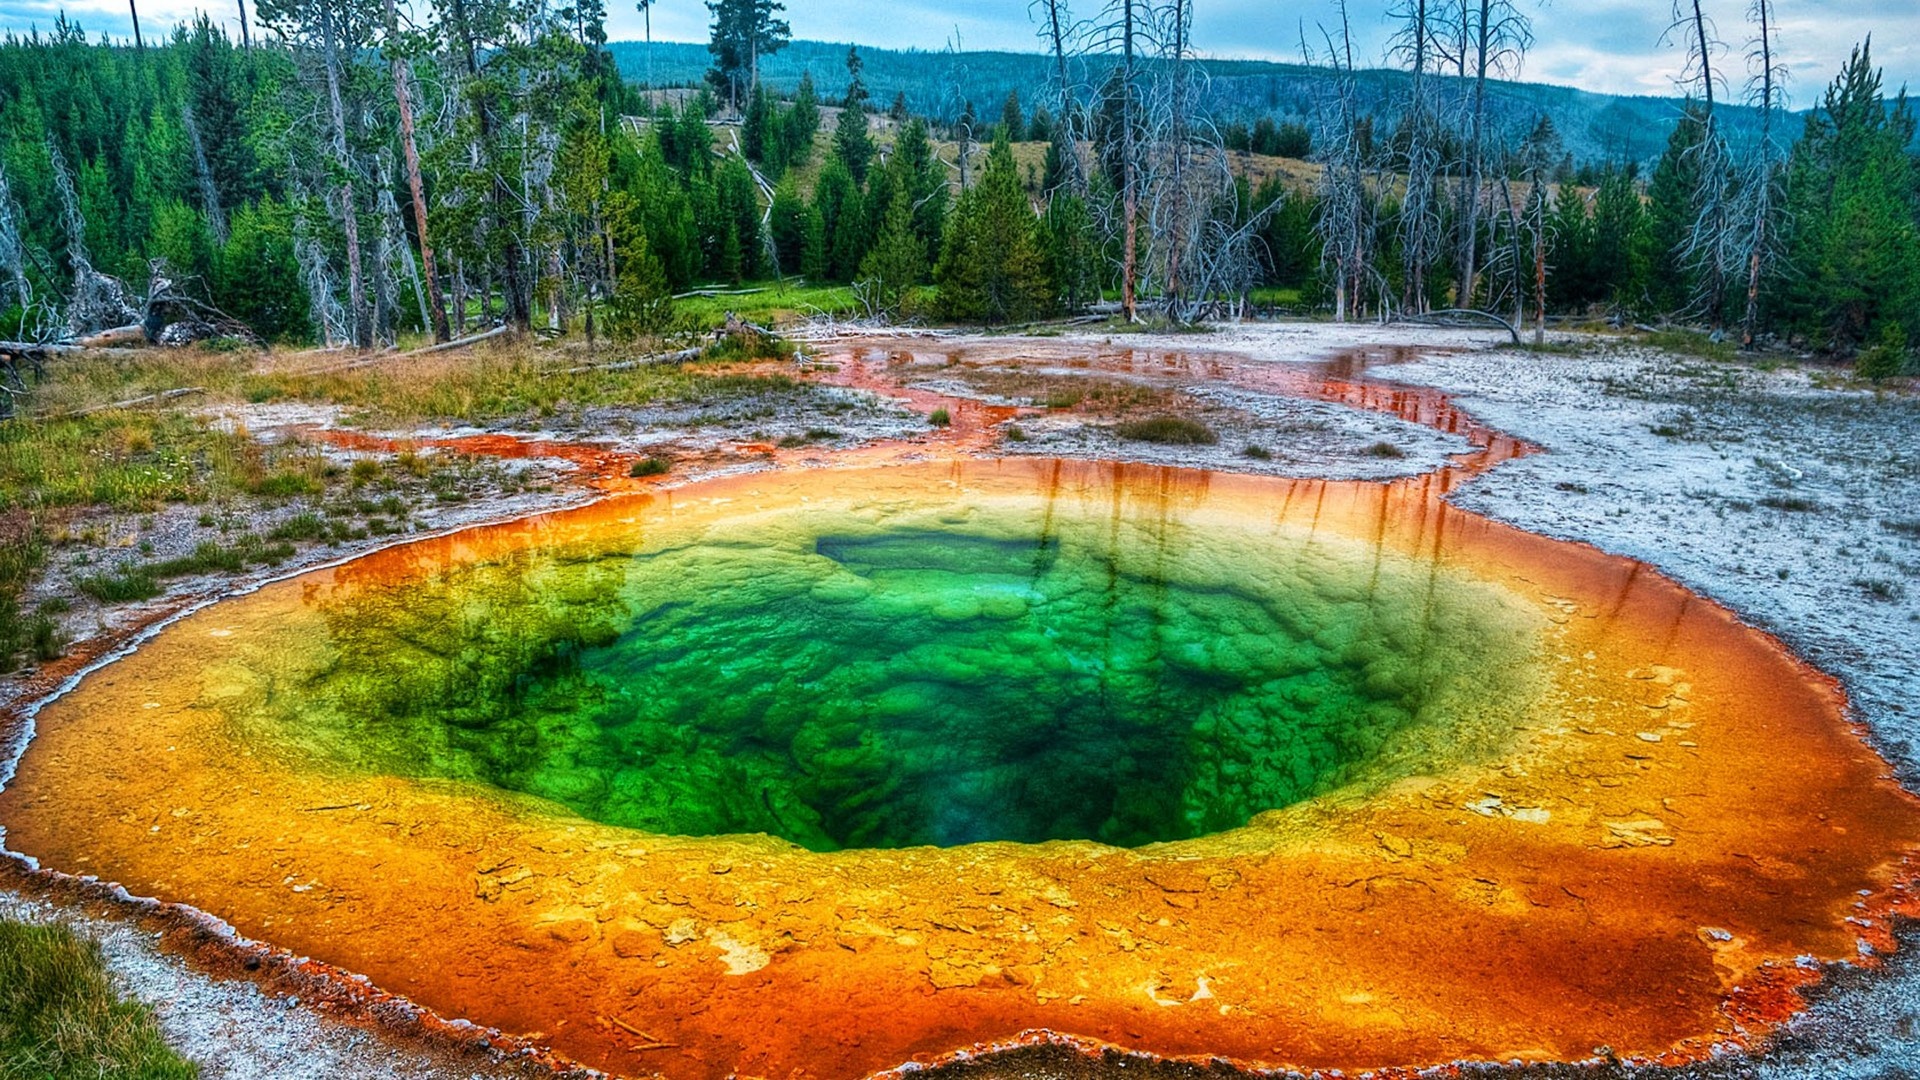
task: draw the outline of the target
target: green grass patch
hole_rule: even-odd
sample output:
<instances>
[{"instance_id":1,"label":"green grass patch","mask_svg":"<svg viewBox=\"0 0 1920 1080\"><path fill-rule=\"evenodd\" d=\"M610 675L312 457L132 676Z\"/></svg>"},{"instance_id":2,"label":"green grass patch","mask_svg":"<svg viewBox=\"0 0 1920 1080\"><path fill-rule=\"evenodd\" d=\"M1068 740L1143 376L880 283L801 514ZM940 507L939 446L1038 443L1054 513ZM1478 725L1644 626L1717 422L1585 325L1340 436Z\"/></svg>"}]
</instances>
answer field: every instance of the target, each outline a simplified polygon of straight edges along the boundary
<instances>
[{"instance_id":1,"label":"green grass patch","mask_svg":"<svg viewBox=\"0 0 1920 1080\"><path fill-rule=\"evenodd\" d=\"M1210 427L1198 421L1183 417L1164 415L1150 418L1123 422L1115 426L1114 431L1120 437L1128 440L1173 445L1209 445L1217 443L1219 437Z\"/></svg>"},{"instance_id":2,"label":"green grass patch","mask_svg":"<svg viewBox=\"0 0 1920 1080\"><path fill-rule=\"evenodd\" d=\"M1721 362L1732 362L1737 356L1737 347L1731 338L1724 338L1718 342L1713 341L1711 335L1695 331L1679 329L1667 329L1646 335L1645 340L1648 345L1666 352L1698 357Z\"/></svg>"},{"instance_id":3,"label":"green grass patch","mask_svg":"<svg viewBox=\"0 0 1920 1080\"><path fill-rule=\"evenodd\" d=\"M661 456L651 456L634 462L629 469L629 476L635 478L663 475L669 472L672 466L671 460Z\"/></svg>"},{"instance_id":4,"label":"green grass patch","mask_svg":"<svg viewBox=\"0 0 1920 1080\"><path fill-rule=\"evenodd\" d=\"M951 417L948 409L944 407L935 408L928 416L929 424L936 427L948 427L951 423Z\"/></svg>"},{"instance_id":5,"label":"green grass patch","mask_svg":"<svg viewBox=\"0 0 1920 1080\"><path fill-rule=\"evenodd\" d=\"M302 512L274 526L267 534L270 539L290 541L314 541L326 538L329 533L328 523L321 515L311 512Z\"/></svg>"},{"instance_id":6,"label":"green grass patch","mask_svg":"<svg viewBox=\"0 0 1920 1080\"><path fill-rule=\"evenodd\" d=\"M80 578L74 583L80 591L104 603L121 603L149 599L160 594L160 581L149 566L135 566Z\"/></svg>"},{"instance_id":7,"label":"green grass patch","mask_svg":"<svg viewBox=\"0 0 1920 1080\"><path fill-rule=\"evenodd\" d=\"M248 532L227 545L211 540L201 542L188 555L147 563L128 566L79 579L76 584L81 591L107 604L149 599L160 593L163 581L174 578L215 573L238 573L256 565L276 566L295 554L294 545L285 538L271 539Z\"/></svg>"},{"instance_id":8,"label":"green grass patch","mask_svg":"<svg viewBox=\"0 0 1920 1080\"><path fill-rule=\"evenodd\" d=\"M97 945L60 926L34 926L0 920L0 1077L42 1080L192 1080L200 1075L197 1067L167 1048L148 1006L118 999Z\"/></svg>"},{"instance_id":9,"label":"green grass patch","mask_svg":"<svg viewBox=\"0 0 1920 1080\"><path fill-rule=\"evenodd\" d=\"M677 319L694 329L708 330L723 327L729 312L751 322L769 326L822 314L844 317L860 315L862 310L850 286L789 284L774 281L748 284L742 287L761 290L750 294L707 297L690 297L675 301L674 312Z\"/></svg>"}]
</instances>

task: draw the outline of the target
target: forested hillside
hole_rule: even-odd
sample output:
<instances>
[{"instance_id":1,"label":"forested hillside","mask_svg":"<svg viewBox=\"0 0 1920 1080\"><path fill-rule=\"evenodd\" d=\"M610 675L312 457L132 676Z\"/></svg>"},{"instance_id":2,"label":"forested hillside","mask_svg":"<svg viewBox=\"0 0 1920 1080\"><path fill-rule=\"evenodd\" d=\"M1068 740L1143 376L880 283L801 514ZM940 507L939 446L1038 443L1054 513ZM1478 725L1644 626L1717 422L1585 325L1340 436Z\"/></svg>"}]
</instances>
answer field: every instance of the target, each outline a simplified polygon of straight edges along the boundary
<instances>
[{"instance_id":1,"label":"forested hillside","mask_svg":"<svg viewBox=\"0 0 1920 1080\"><path fill-rule=\"evenodd\" d=\"M1608 95L1548 84L1495 79L1490 82L1490 109L1500 125L1524 133L1542 113L1552 118L1569 151L1580 161L1652 164L1684 111L1678 97ZM994 51L906 51L862 48L867 86L875 98L886 103L903 93L912 111L943 121L956 120L969 100L979 109L991 109L1013 92L1031 101L1054 81L1053 60L1043 54ZM1267 61L1207 60L1206 108L1223 121L1252 124L1262 117L1317 128L1337 91L1336 73L1329 68ZM689 86L701 84L712 58L704 43L620 41L608 46L625 79L638 84ZM836 97L846 84L842 64L848 45L799 40L762 62L761 78L783 93L793 92L803 74L810 74L822 91ZM1408 72L1390 69L1362 69L1354 74L1362 109L1387 127L1403 113L1412 83ZM1735 139L1744 142L1758 136L1759 116L1753 109L1727 109L1726 122ZM1088 57L1075 64L1074 77L1088 87L1098 85L1115 58ZM1441 85L1463 93L1465 80L1441 80Z\"/></svg>"},{"instance_id":2,"label":"forested hillside","mask_svg":"<svg viewBox=\"0 0 1920 1080\"><path fill-rule=\"evenodd\" d=\"M7 338L50 342L140 322L151 340L236 339L372 346L412 333L443 339L486 326L633 339L689 328L674 294L776 278L842 289L817 304L868 316L1013 323L1115 302L1122 317L1191 320L1277 305L1353 318L1479 307L1538 329L1552 313L1686 321L1848 353L1863 347L1895 369L1920 316L1914 117L1904 97L1889 97L1862 47L1809 115L1786 115L1769 79L1750 107L1707 99L1689 106L1648 167L1582 156L1551 110L1507 127L1496 35L1468 84L1428 54L1388 78L1335 59L1309 78L1334 89L1306 123L1247 119L1220 101L1240 64L1208 80L1182 39L1188 0L1136 6L1155 33L1118 67L1109 49L1060 38L1052 62L1070 76L987 99L1028 57L947 57L958 112L931 105L938 57L845 50L817 76L818 48L788 43L777 5L745 0L720 3L698 93L644 95L610 52L595 8L550 9L498 0L422 8L269 0L256 13L268 36L237 43L203 20L140 49L93 43L72 23L0 45L0 317ZM923 80L887 95L874 72ZM655 57L658 82L690 73ZM1089 89L1070 72L1104 72Z\"/></svg>"}]
</instances>

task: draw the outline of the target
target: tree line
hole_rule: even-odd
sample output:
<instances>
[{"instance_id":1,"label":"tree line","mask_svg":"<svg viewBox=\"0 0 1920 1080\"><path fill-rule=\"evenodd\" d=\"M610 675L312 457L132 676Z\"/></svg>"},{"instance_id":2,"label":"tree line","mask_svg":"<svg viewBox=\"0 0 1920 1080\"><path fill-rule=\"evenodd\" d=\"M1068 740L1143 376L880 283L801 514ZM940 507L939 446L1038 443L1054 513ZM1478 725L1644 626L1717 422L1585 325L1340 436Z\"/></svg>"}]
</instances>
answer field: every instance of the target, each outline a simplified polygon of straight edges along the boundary
<instances>
[{"instance_id":1,"label":"tree line","mask_svg":"<svg viewBox=\"0 0 1920 1080\"><path fill-rule=\"evenodd\" d=\"M1275 297L1357 319L1476 307L1540 328L1551 314L1606 311L1628 319L1685 319L1753 341L1770 334L1839 350L1878 345L1897 352L1920 327L1920 174L1905 91L1889 94L1862 44L1797 132L1787 132L1772 0L1753 0L1749 78L1739 96L1763 115L1760 136L1735 147L1715 114L1729 97L1710 18L1694 0L1676 7L1672 40L1687 55L1687 102L1657 163L1573 162L1548 117L1509 132L1488 115L1487 83L1516 75L1532 35L1522 0L1395 0L1392 61L1410 76L1392 114L1361 109L1344 6L1309 51L1343 86L1310 125L1218 120L1203 109L1206 74L1190 43L1194 0L1109 0L1080 15L1054 0L1033 7L1050 83L976 110L962 63L950 71L951 121L872 101L850 49L845 94L823 101L810 78L782 97L758 77L790 32L773 0L713 0L710 76L700 88L646 92L620 77L606 48L604 0L559 7L527 0L261 0L250 36L236 43L204 17L136 47L93 42L72 22L0 43L0 311L6 337L45 341L138 319L143 296L187 292L260 338L368 347L410 331L447 339L479 326L633 337L671 327L674 293L777 276L849 285L869 313L1014 323L1106 304L1181 321L1241 312ZM1304 186L1263 165L1273 157L1312 158L1314 179Z\"/></svg>"}]
</instances>

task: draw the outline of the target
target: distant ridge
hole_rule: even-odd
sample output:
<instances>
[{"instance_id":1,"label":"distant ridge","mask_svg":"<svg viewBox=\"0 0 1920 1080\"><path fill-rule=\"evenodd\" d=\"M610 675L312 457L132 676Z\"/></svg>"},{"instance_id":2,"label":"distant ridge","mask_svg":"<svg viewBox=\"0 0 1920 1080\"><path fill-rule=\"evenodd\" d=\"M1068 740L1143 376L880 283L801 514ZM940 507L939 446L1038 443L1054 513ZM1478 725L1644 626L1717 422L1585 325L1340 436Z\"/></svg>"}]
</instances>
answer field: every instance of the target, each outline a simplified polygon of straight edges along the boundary
<instances>
[{"instance_id":1,"label":"distant ridge","mask_svg":"<svg viewBox=\"0 0 1920 1080\"><path fill-rule=\"evenodd\" d=\"M1490 112L1497 126L1508 132L1531 126L1542 113L1551 117L1576 161L1651 163L1660 153L1683 105L1678 97L1612 95L1541 83L1495 82L1489 88ZM956 118L964 106L953 88L956 68L980 118L994 121L1008 92L1017 90L1027 108L1049 104L1046 92L1053 61L1043 54L996 51L934 52L860 47L864 79L879 108L885 108L902 91L914 112L944 119ZM1210 78L1210 105L1218 119L1251 121L1263 115L1313 124L1332 93L1332 72L1301 64L1254 60L1207 60L1202 63ZM847 44L797 40L762 63L762 76L783 92L792 90L809 70L823 98L832 99L844 94ZM662 85L684 85L700 81L711 62L705 44L658 41L652 45L654 81ZM1410 79L1404 71L1363 70L1358 75L1363 109L1391 119ZM648 77L648 46L642 42L614 42L608 46L625 78L638 82ZM1757 129L1757 111L1733 106L1721 112L1731 139L1737 144ZM1081 60L1076 77L1090 86L1105 72L1097 59ZM1788 124L1787 135L1797 134L1797 122Z\"/></svg>"}]
</instances>

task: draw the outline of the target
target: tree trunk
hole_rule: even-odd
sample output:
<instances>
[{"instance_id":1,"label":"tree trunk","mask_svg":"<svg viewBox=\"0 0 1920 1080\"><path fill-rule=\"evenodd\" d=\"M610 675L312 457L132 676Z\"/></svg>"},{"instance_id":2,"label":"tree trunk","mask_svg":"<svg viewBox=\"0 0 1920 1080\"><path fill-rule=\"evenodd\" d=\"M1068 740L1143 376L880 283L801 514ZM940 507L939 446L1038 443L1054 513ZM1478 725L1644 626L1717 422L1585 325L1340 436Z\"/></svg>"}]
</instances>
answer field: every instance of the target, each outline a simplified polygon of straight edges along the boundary
<instances>
[{"instance_id":1,"label":"tree trunk","mask_svg":"<svg viewBox=\"0 0 1920 1080\"><path fill-rule=\"evenodd\" d=\"M243 43L243 49L250 51L251 47L250 32L245 0L238 0L238 7L240 26Z\"/></svg>"},{"instance_id":2,"label":"tree trunk","mask_svg":"<svg viewBox=\"0 0 1920 1080\"><path fill-rule=\"evenodd\" d=\"M496 142L497 124L490 91L476 103L482 145L488 159L481 164L490 171L492 181L490 195L492 227L504 233L501 264L504 292L504 305L514 326L523 332L531 330L531 304L521 279L522 254L517 231L510 222L511 188L490 159ZM466 11L465 0L452 0L469 76L478 84L478 49ZM489 301L492 291L490 281L483 297L483 308Z\"/></svg>"},{"instance_id":3,"label":"tree trunk","mask_svg":"<svg viewBox=\"0 0 1920 1080\"><path fill-rule=\"evenodd\" d=\"M398 30L397 14L394 0L386 0L386 13L394 90L398 110L403 157L420 251L422 272L426 289L425 300L431 315L430 323L436 342L447 342L451 336L438 281L435 254L430 239L427 210L417 148L408 65L395 46Z\"/></svg>"},{"instance_id":4,"label":"tree trunk","mask_svg":"<svg viewBox=\"0 0 1920 1080\"><path fill-rule=\"evenodd\" d=\"M1137 192L1134 102L1134 0L1121 0L1123 8L1122 145L1124 236L1122 289L1122 313L1124 320L1131 323L1136 320L1138 190Z\"/></svg>"},{"instance_id":5,"label":"tree trunk","mask_svg":"<svg viewBox=\"0 0 1920 1080\"><path fill-rule=\"evenodd\" d=\"M137 51L144 51L144 45L137 13L137 0L129 0L132 28Z\"/></svg>"},{"instance_id":6,"label":"tree trunk","mask_svg":"<svg viewBox=\"0 0 1920 1080\"><path fill-rule=\"evenodd\" d=\"M367 349L371 347L373 334L367 304L358 218L352 178L353 170L345 132L345 112L340 84L341 76L338 43L335 36L333 16L325 4L320 6L324 57L333 129L333 150L343 177L338 192L347 249L349 277L349 299L354 340L357 347Z\"/></svg>"},{"instance_id":7,"label":"tree trunk","mask_svg":"<svg viewBox=\"0 0 1920 1080\"><path fill-rule=\"evenodd\" d=\"M1061 0L1046 0L1053 50L1060 82L1061 110L1059 121L1065 136L1062 140L1068 155L1069 187L1075 194L1083 194L1084 178L1081 173L1078 147L1073 130L1072 118L1074 113L1072 92L1065 55L1065 39L1061 19Z\"/></svg>"},{"instance_id":8,"label":"tree trunk","mask_svg":"<svg viewBox=\"0 0 1920 1080\"><path fill-rule=\"evenodd\" d=\"M1742 322L1742 348L1752 349L1756 337L1759 287L1762 275L1762 263L1769 245L1769 227L1772 210L1771 200L1772 170L1771 130L1773 115L1773 69L1771 54L1770 0L1757 0L1755 8L1759 24L1758 43L1762 65L1761 82L1761 101L1762 123L1758 154L1760 159L1751 182L1759 185L1755 198L1755 212L1749 257L1746 301Z\"/></svg>"},{"instance_id":9,"label":"tree trunk","mask_svg":"<svg viewBox=\"0 0 1920 1080\"><path fill-rule=\"evenodd\" d=\"M1470 308L1477 283L1478 227L1480 197L1483 183L1485 112L1485 88L1492 56L1491 0L1479 0L1479 19L1476 35L1474 98L1471 121L1469 180L1463 202L1464 213L1461 260L1457 305Z\"/></svg>"}]
</instances>

